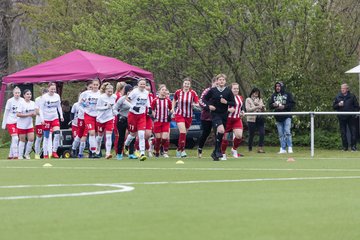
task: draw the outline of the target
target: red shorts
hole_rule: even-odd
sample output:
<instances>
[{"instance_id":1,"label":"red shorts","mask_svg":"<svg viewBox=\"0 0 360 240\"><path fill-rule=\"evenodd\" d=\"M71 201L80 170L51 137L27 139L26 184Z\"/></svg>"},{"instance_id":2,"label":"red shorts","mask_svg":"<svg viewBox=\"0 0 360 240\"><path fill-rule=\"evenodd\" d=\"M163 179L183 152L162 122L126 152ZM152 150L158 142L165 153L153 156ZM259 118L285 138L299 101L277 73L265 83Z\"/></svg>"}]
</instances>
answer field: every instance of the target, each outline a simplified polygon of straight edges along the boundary
<instances>
[{"instance_id":1,"label":"red shorts","mask_svg":"<svg viewBox=\"0 0 360 240\"><path fill-rule=\"evenodd\" d=\"M54 128L55 127L60 127L59 119L54 119L56 120L49 121L45 121L45 125L43 127L43 131L49 131L49 130Z\"/></svg>"},{"instance_id":2,"label":"red shorts","mask_svg":"<svg viewBox=\"0 0 360 240\"><path fill-rule=\"evenodd\" d=\"M158 133L169 132L170 126L170 122L154 122L154 128L153 132L156 133Z\"/></svg>"},{"instance_id":3,"label":"red shorts","mask_svg":"<svg viewBox=\"0 0 360 240\"><path fill-rule=\"evenodd\" d=\"M13 124L6 124L6 128L7 128L9 134L11 135L18 134L17 124L15 123Z\"/></svg>"},{"instance_id":4,"label":"red shorts","mask_svg":"<svg viewBox=\"0 0 360 240\"><path fill-rule=\"evenodd\" d=\"M86 126L85 128L85 123L84 119L78 119L77 134L78 137L80 138L87 135Z\"/></svg>"},{"instance_id":5,"label":"red shorts","mask_svg":"<svg viewBox=\"0 0 360 240\"><path fill-rule=\"evenodd\" d=\"M190 128L192 121L192 117L184 117L180 115L176 114L175 117L175 122L184 122L185 124L186 129Z\"/></svg>"},{"instance_id":6,"label":"red shorts","mask_svg":"<svg viewBox=\"0 0 360 240\"><path fill-rule=\"evenodd\" d=\"M97 122L97 128L98 132L102 132L101 133L105 131L106 132L112 132L114 128L114 119L110 120L106 122L102 123Z\"/></svg>"},{"instance_id":7,"label":"red shorts","mask_svg":"<svg viewBox=\"0 0 360 240\"><path fill-rule=\"evenodd\" d=\"M35 132L38 137L42 137L43 133L43 125L36 125L35 128Z\"/></svg>"},{"instance_id":8,"label":"red shorts","mask_svg":"<svg viewBox=\"0 0 360 240\"><path fill-rule=\"evenodd\" d=\"M31 129L19 129L17 130L19 135L22 134L26 135L26 134L30 133L34 133L34 128L29 128Z\"/></svg>"},{"instance_id":9,"label":"red shorts","mask_svg":"<svg viewBox=\"0 0 360 240\"><path fill-rule=\"evenodd\" d=\"M153 130L153 121L149 115L147 115L146 118L146 130Z\"/></svg>"},{"instance_id":10,"label":"red shorts","mask_svg":"<svg viewBox=\"0 0 360 240\"><path fill-rule=\"evenodd\" d=\"M128 118L128 131L133 133L138 131L141 130L146 130L146 117L145 113L143 114L134 114L130 112L129 111Z\"/></svg>"},{"instance_id":11,"label":"red shorts","mask_svg":"<svg viewBox=\"0 0 360 240\"><path fill-rule=\"evenodd\" d=\"M231 132L232 132L233 129L243 129L242 119L238 118L228 118L226 123L226 127L225 131L226 133Z\"/></svg>"},{"instance_id":12,"label":"red shorts","mask_svg":"<svg viewBox=\"0 0 360 240\"><path fill-rule=\"evenodd\" d=\"M85 113L84 116L85 125L86 129L86 134L88 131L95 130L97 129L97 126L96 117L93 117Z\"/></svg>"},{"instance_id":13,"label":"red shorts","mask_svg":"<svg viewBox=\"0 0 360 240\"><path fill-rule=\"evenodd\" d=\"M78 126L76 126L72 125L71 129L72 127L72 137L75 138L77 136L78 132Z\"/></svg>"}]
</instances>

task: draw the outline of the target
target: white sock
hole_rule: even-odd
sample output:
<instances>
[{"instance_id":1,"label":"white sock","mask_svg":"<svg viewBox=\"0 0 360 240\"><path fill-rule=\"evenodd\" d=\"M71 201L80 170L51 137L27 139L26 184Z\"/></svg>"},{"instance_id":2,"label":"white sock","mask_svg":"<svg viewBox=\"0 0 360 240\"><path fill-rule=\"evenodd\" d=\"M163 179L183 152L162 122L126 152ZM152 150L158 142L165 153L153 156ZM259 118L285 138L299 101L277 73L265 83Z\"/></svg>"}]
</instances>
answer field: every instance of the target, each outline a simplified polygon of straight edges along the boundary
<instances>
[{"instance_id":1,"label":"white sock","mask_svg":"<svg viewBox=\"0 0 360 240\"><path fill-rule=\"evenodd\" d=\"M133 136L130 134L129 133L125 142L125 146L129 146L131 142L132 142L135 137L136 136Z\"/></svg>"},{"instance_id":2,"label":"white sock","mask_svg":"<svg viewBox=\"0 0 360 240\"><path fill-rule=\"evenodd\" d=\"M99 154L101 150L101 147L103 136L97 136L96 138L96 142L97 146L96 149L96 153Z\"/></svg>"},{"instance_id":3,"label":"white sock","mask_svg":"<svg viewBox=\"0 0 360 240\"><path fill-rule=\"evenodd\" d=\"M21 158L24 154L25 144L25 142L19 141L18 147L19 151L19 155Z\"/></svg>"},{"instance_id":4,"label":"white sock","mask_svg":"<svg viewBox=\"0 0 360 240\"><path fill-rule=\"evenodd\" d=\"M39 155L41 151L41 145L42 137L36 137L35 144L35 154L38 154Z\"/></svg>"},{"instance_id":5,"label":"white sock","mask_svg":"<svg viewBox=\"0 0 360 240\"><path fill-rule=\"evenodd\" d=\"M54 135L50 132L48 140L48 153L52 153L53 144L53 140L52 135Z\"/></svg>"},{"instance_id":6,"label":"white sock","mask_svg":"<svg viewBox=\"0 0 360 240\"><path fill-rule=\"evenodd\" d=\"M44 156L48 156L49 150L49 138L44 137L43 140L43 154Z\"/></svg>"},{"instance_id":7,"label":"white sock","mask_svg":"<svg viewBox=\"0 0 360 240\"><path fill-rule=\"evenodd\" d=\"M11 158L13 157L13 152L12 143L11 143L9 151L9 156L8 154L9 158Z\"/></svg>"},{"instance_id":8,"label":"white sock","mask_svg":"<svg viewBox=\"0 0 360 240\"><path fill-rule=\"evenodd\" d=\"M112 134L106 134L106 153L107 155L111 154L112 140Z\"/></svg>"},{"instance_id":9,"label":"white sock","mask_svg":"<svg viewBox=\"0 0 360 240\"><path fill-rule=\"evenodd\" d=\"M31 149L32 151L33 142L28 141L26 145L25 156L26 156L30 155Z\"/></svg>"},{"instance_id":10,"label":"white sock","mask_svg":"<svg viewBox=\"0 0 360 240\"><path fill-rule=\"evenodd\" d=\"M18 157L18 146L19 140L18 136L12 136L11 143L11 150L13 157Z\"/></svg>"},{"instance_id":11,"label":"white sock","mask_svg":"<svg viewBox=\"0 0 360 240\"><path fill-rule=\"evenodd\" d=\"M76 136L72 144L72 150L75 150L79 147L80 143L80 138L77 136Z\"/></svg>"},{"instance_id":12,"label":"white sock","mask_svg":"<svg viewBox=\"0 0 360 240\"><path fill-rule=\"evenodd\" d=\"M95 135L91 136L90 134L89 139L90 150L93 152L97 151L96 150L97 142L96 144L96 139Z\"/></svg>"},{"instance_id":13,"label":"white sock","mask_svg":"<svg viewBox=\"0 0 360 240\"><path fill-rule=\"evenodd\" d=\"M82 155L86 146L86 142L80 142L79 153L80 154Z\"/></svg>"},{"instance_id":14,"label":"white sock","mask_svg":"<svg viewBox=\"0 0 360 240\"><path fill-rule=\"evenodd\" d=\"M54 134L53 147L53 152L57 152L58 146L59 148L60 140L60 134Z\"/></svg>"},{"instance_id":15,"label":"white sock","mask_svg":"<svg viewBox=\"0 0 360 240\"><path fill-rule=\"evenodd\" d=\"M138 130L139 142L139 149L142 155L143 154L145 153L145 131L141 130L139 132Z\"/></svg>"}]
</instances>

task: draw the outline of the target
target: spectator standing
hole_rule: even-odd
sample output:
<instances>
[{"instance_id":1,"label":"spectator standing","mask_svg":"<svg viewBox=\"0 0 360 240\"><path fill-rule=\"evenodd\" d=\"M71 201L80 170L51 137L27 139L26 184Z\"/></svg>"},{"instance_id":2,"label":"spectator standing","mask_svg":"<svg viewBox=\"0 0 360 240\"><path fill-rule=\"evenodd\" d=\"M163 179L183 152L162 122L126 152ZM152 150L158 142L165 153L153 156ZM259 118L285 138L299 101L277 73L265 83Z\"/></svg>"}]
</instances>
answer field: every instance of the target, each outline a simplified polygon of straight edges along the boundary
<instances>
[{"instance_id":1,"label":"spectator standing","mask_svg":"<svg viewBox=\"0 0 360 240\"><path fill-rule=\"evenodd\" d=\"M254 135L256 130L259 132L258 153L265 153L264 149L263 148L264 144L265 128L265 124L264 117L262 116L255 116L247 115L247 120L249 133L248 146L248 151L252 151ZM253 88L249 96L246 100L245 104L247 113L258 112L264 112L265 110L265 106L261 97L261 94L259 89L257 88Z\"/></svg>"},{"instance_id":2,"label":"spectator standing","mask_svg":"<svg viewBox=\"0 0 360 240\"><path fill-rule=\"evenodd\" d=\"M277 112L291 112L294 106L295 106L295 102L291 93L285 91L285 85L281 82L276 82L274 88L275 91L272 95L269 102L269 108ZM275 117L277 126L280 143L280 149L279 154L293 153L291 129L292 117L291 115L276 115ZM288 151L286 151L286 147L288 147Z\"/></svg>"},{"instance_id":3,"label":"spectator standing","mask_svg":"<svg viewBox=\"0 0 360 240\"><path fill-rule=\"evenodd\" d=\"M356 129L357 119L355 115L338 115L343 150L347 151L349 146L347 138L347 127L350 131L350 136L351 141L350 143L351 151L357 151L356 142ZM350 93L348 84L344 83L341 87L340 93L336 96L333 103L333 107L335 111L342 112L355 112L359 111L359 104L357 99L354 94Z\"/></svg>"}]
</instances>

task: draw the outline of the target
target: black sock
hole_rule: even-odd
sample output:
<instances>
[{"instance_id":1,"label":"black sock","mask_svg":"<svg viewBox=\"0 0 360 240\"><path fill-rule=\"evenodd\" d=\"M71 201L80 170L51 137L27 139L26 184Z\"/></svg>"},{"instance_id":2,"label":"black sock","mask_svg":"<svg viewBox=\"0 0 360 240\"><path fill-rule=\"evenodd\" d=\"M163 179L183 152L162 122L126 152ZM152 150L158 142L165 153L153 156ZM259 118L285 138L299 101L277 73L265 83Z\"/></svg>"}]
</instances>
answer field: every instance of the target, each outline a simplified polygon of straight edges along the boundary
<instances>
[{"instance_id":1,"label":"black sock","mask_svg":"<svg viewBox=\"0 0 360 240\"><path fill-rule=\"evenodd\" d=\"M216 135L216 139L215 152L220 152L221 143L224 135L224 133L217 133Z\"/></svg>"}]
</instances>

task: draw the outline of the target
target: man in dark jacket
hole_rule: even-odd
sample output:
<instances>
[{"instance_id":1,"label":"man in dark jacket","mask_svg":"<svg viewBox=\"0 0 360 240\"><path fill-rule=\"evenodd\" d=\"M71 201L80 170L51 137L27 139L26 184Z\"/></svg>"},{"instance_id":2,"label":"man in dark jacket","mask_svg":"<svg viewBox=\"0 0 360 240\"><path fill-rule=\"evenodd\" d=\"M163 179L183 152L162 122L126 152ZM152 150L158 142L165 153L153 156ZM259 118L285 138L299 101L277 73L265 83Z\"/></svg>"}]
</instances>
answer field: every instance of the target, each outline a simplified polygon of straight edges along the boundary
<instances>
[{"instance_id":1,"label":"man in dark jacket","mask_svg":"<svg viewBox=\"0 0 360 240\"><path fill-rule=\"evenodd\" d=\"M359 105L356 96L349 91L349 86L345 83L341 85L341 91L334 100L333 105L334 110L341 112L355 112L359 111ZM351 138L351 151L357 151L356 144L356 131L357 117L354 115L338 115L339 122L342 142L343 150L347 151L349 146L347 139L347 127L349 127Z\"/></svg>"},{"instance_id":2,"label":"man in dark jacket","mask_svg":"<svg viewBox=\"0 0 360 240\"><path fill-rule=\"evenodd\" d=\"M269 102L269 108L277 112L291 112L295 104L293 97L291 93L285 91L284 83L280 82L275 82L275 91L272 95ZM278 132L280 143L280 149L279 153L282 154L287 153L286 146L288 147L288 153L293 153L292 144L291 125L292 119L292 115L278 115L275 116Z\"/></svg>"}]
</instances>

